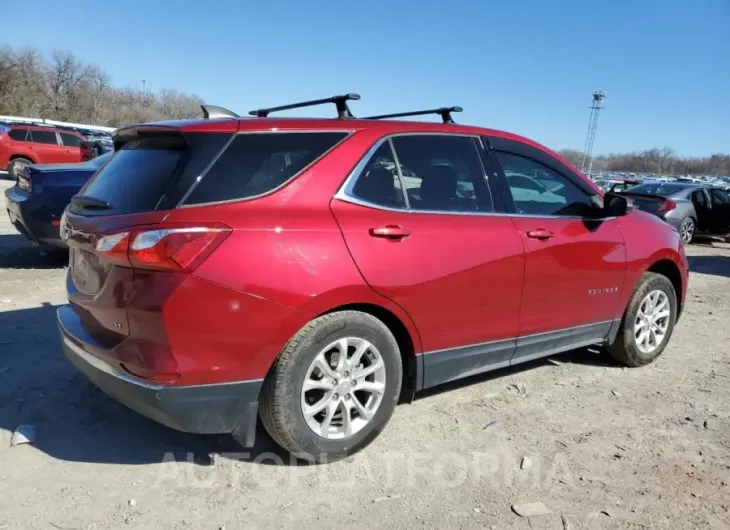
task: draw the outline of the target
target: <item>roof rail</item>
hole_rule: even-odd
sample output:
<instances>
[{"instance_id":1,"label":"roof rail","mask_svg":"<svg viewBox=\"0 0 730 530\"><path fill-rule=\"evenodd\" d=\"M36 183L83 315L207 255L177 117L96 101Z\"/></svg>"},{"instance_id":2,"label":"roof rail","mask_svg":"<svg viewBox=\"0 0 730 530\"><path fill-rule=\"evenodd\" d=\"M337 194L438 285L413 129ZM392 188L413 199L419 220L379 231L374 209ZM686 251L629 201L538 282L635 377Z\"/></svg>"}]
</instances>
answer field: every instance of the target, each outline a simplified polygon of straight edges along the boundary
<instances>
[{"instance_id":1,"label":"roof rail","mask_svg":"<svg viewBox=\"0 0 730 530\"><path fill-rule=\"evenodd\" d=\"M354 118L346 102L360 99L360 95L353 93L348 94L335 96L332 97L314 100L268 108L264 108L250 111L249 115L260 117L267 117L270 113L299 108L328 104L335 104L337 109L338 119Z\"/></svg>"},{"instance_id":2,"label":"roof rail","mask_svg":"<svg viewBox=\"0 0 730 530\"><path fill-rule=\"evenodd\" d=\"M222 117L226 117L239 118L239 115L223 107L215 105L208 105L204 104L200 106L202 107L204 119L218 118Z\"/></svg>"},{"instance_id":3,"label":"roof rail","mask_svg":"<svg viewBox=\"0 0 730 530\"><path fill-rule=\"evenodd\" d=\"M440 115L444 123L455 123L450 114L454 112L462 112L464 108L457 106L445 107L420 111L407 112L373 116L362 119L386 119L395 118L416 116L434 114Z\"/></svg>"}]
</instances>

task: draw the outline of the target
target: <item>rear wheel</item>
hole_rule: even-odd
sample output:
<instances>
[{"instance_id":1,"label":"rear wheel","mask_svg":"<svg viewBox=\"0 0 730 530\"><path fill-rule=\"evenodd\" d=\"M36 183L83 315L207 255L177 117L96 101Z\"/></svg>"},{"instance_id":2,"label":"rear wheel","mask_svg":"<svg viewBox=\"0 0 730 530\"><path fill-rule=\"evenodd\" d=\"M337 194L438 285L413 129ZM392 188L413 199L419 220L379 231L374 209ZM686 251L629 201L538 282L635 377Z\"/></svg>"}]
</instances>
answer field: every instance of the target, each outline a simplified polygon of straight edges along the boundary
<instances>
[{"instance_id":1,"label":"rear wheel","mask_svg":"<svg viewBox=\"0 0 730 530\"><path fill-rule=\"evenodd\" d=\"M26 158L19 157L10 161L8 165L8 172L10 177L17 180L17 176L16 171L19 165L29 165L33 162Z\"/></svg>"},{"instance_id":2,"label":"rear wheel","mask_svg":"<svg viewBox=\"0 0 730 530\"><path fill-rule=\"evenodd\" d=\"M676 295L672 284L665 276L649 272L644 274L633 294L622 320L620 328L614 343L608 346L608 351L616 360L630 367L638 367L651 363L663 352L671 336L676 321L677 311Z\"/></svg>"},{"instance_id":3,"label":"rear wheel","mask_svg":"<svg viewBox=\"0 0 730 530\"><path fill-rule=\"evenodd\" d=\"M681 239L684 244L690 244L693 239L695 234L696 226L695 220L691 217L685 217L681 222L679 226L679 234Z\"/></svg>"},{"instance_id":4,"label":"rear wheel","mask_svg":"<svg viewBox=\"0 0 730 530\"><path fill-rule=\"evenodd\" d=\"M320 462L337 460L359 451L375 439L389 421L399 397L402 377L402 365L398 346L390 330L379 320L368 314L355 311L342 311L322 316L312 321L295 335L283 351L267 377L261 394L260 417L267 431L278 444L296 456Z\"/></svg>"}]
</instances>

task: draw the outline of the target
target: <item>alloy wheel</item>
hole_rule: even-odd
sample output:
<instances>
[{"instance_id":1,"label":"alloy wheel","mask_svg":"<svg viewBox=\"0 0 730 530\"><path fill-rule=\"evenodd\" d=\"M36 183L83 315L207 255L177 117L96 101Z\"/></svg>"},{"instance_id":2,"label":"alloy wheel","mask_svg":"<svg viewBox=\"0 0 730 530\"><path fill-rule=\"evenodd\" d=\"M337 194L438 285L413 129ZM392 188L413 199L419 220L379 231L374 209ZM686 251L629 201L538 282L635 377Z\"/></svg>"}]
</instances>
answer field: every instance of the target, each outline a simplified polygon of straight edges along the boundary
<instances>
[{"instance_id":1,"label":"alloy wheel","mask_svg":"<svg viewBox=\"0 0 730 530\"><path fill-rule=\"evenodd\" d=\"M688 244L692 241L695 229L695 224L692 218L686 218L681 224L679 230L680 238L684 244Z\"/></svg>"},{"instance_id":2,"label":"alloy wheel","mask_svg":"<svg viewBox=\"0 0 730 530\"><path fill-rule=\"evenodd\" d=\"M314 433L324 438L333 440L347 438L362 430L371 420L380 406L385 391L386 379L385 363L378 349L367 340L355 337L345 337L332 343L318 353L306 373L301 392L301 408L307 424Z\"/></svg>"},{"instance_id":3,"label":"alloy wheel","mask_svg":"<svg viewBox=\"0 0 730 530\"><path fill-rule=\"evenodd\" d=\"M634 336L637 348L644 354L650 354L658 348L664 339L668 332L671 313L671 308L667 294L663 291L659 290L654 290L647 295L640 304L639 309L634 326Z\"/></svg>"}]
</instances>

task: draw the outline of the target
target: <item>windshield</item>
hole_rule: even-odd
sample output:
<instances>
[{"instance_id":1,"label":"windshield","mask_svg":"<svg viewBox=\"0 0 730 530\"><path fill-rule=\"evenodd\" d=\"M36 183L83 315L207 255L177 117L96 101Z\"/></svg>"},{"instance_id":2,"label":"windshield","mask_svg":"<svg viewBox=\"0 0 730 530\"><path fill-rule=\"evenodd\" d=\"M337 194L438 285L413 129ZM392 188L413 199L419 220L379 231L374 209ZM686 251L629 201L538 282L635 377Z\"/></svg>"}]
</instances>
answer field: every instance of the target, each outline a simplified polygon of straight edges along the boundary
<instances>
[{"instance_id":1,"label":"windshield","mask_svg":"<svg viewBox=\"0 0 730 530\"><path fill-rule=\"evenodd\" d=\"M641 194L656 195L666 197L670 196L687 188L686 185L670 183L646 183L631 188L629 192Z\"/></svg>"}]
</instances>

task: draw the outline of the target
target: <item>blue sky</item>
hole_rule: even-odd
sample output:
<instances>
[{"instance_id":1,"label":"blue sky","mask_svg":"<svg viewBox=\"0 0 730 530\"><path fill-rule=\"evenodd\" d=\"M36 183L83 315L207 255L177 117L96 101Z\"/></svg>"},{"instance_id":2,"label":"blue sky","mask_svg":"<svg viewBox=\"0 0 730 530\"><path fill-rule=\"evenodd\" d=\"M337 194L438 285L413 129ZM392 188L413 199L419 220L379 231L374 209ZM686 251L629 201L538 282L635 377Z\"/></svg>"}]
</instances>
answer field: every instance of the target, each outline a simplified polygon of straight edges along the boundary
<instances>
[{"instance_id":1,"label":"blue sky","mask_svg":"<svg viewBox=\"0 0 730 530\"><path fill-rule=\"evenodd\" d=\"M351 107L359 115L451 105L464 106L458 121L521 133L554 148L583 148L589 114L590 94L595 88L607 91L606 107L600 118L595 150L604 153L668 146L685 156L730 151L730 0L513 0L443 0L283 1L208 0L201 2L164 0L88 1L31 0L24 2L0 2L0 21L22 20L23 24L2 24L0 44L43 50L66 49L110 72L115 85L140 85L144 78L149 89L171 88L198 94L208 102L226 106L241 113L253 108L356 91L364 98ZM306 111L311 115L329 115L331 108Z\"/></svg>"}]
</instances>

